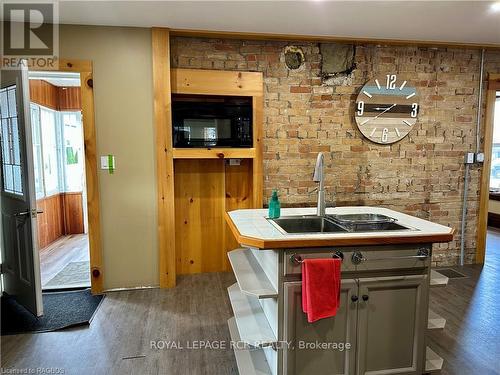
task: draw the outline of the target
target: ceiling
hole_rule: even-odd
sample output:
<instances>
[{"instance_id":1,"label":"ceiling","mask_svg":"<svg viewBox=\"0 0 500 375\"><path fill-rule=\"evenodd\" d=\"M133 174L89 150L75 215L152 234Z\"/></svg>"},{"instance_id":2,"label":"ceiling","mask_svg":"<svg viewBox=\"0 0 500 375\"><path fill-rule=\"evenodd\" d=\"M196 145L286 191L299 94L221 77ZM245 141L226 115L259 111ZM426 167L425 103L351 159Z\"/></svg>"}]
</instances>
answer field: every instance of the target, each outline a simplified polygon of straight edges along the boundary
<instances>
[{"instance_id":1,"label":"ceiling","mask_svg":"<svg viewBox=\"0 0 500 375\"><path fill-rule=\"evenodd\" d=\"M62 72L46 71L48 72L40 71L29 71L29 79L38 79L46 81L50 83L55 86L64 87L80 87L80 74L71 72Z\"/></svg>"},{"instance_id":2,"label":"ceiling","mask_svg":"<svg viewBox=\"0 0 500 375\"><path fill-rule=\"evenodd\" d=\"M287 34L343 37L431 41L488 44L500 44L500 2L486 1L332 1L310 0L306 1L94 1L63 1L59 3L60 23L76 24L145 27L157 26L180 29Z\"/></svg>"}]
</instances>

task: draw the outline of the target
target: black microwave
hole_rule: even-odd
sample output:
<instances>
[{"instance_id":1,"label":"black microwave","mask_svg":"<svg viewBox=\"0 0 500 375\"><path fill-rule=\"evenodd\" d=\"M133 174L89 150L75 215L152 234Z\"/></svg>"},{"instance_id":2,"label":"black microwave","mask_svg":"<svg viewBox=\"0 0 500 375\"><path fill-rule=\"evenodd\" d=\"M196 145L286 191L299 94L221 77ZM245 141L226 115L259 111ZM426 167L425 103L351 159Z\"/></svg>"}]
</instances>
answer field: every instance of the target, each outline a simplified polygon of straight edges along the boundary
<instances>
[{"instance_id":1,"label":"black microwave","mask_svg":"<svg viewBox=\"0 0 500 375\"><path fill-rule=\"evenodd\" d=\"M173 141L175 148L200 148L223 147L248 148L253 146L252 129L252 97L173 94L172 101Z\"/></svg>"}]
</instances>

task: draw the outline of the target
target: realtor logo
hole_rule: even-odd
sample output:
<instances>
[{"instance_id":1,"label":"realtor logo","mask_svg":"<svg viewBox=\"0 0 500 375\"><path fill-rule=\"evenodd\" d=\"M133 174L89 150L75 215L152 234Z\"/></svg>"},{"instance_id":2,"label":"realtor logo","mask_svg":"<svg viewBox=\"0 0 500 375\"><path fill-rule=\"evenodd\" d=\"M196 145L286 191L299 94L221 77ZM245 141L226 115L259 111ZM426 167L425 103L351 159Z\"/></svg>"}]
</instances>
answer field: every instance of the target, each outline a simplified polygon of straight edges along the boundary
<instances>
[{"instance_id":1,"label":"realtor logo","mask_svg":"<svg viewBox=\"0 0 500 375\"><path fill-rule=\"evenodd\" d=\"M2 18L4 22L2 24L2 68L14 68L25 61L31 66L36 66L54 70L57 59L58 45L58 14L57 3L48 1L40 2L32 2L28 3L3 1L2 4Z\"/></svg>"}]
</instances>

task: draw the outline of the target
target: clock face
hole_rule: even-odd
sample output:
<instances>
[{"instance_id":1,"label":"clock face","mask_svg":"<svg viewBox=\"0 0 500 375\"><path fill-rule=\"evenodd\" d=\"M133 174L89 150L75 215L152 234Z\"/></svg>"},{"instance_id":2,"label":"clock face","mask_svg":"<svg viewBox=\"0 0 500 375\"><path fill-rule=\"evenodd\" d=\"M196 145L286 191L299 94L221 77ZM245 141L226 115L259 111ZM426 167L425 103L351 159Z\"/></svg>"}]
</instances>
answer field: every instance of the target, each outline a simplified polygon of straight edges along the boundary
<instances>
[{"instance_id":1,"label":"clock face","mask_svg":"<svg viewBox=\"0 0 500 375\"><path fill-rule=\"evenodd\" d=\"M418 94L416 88L410 85L408 81L401 79L395 74L385 74L377 77L367 82L361 90L356 101L355 118L359 129L364 136L374 142L382 144L390 144L398 141L405 137L416 123L419 110Z\"/></svg>"}]
</instances>

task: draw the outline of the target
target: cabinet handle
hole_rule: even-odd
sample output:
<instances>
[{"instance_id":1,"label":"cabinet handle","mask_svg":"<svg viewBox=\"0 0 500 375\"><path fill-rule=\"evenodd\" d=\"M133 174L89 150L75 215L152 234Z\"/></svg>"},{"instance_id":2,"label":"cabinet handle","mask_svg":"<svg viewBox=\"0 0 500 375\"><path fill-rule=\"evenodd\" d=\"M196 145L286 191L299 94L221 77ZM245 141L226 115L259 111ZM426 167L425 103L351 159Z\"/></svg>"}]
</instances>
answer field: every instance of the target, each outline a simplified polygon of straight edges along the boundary
<instances>
[{"instance_id":1,"label":"cabinet handle","mask_svg":"<svg viewBox=\"0 0 500 375\"><path fill-rule=\"evenodd\" d=\"M368 301L369 300L369 296L367 295L363 295L362 297L363 301Z\"/></svg>"},{"instance_id":2,"label":"cabinet handle","mask_svg":"<svg viewBox=\"0 0 500 375\"><path fill-rule=\"evenodd\" d=\"M358 300L358 296L356 295L352 295L351 298L352 302L357 302Z\"/></svg>"}]
</instances>

